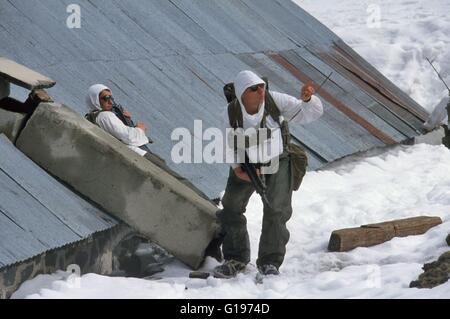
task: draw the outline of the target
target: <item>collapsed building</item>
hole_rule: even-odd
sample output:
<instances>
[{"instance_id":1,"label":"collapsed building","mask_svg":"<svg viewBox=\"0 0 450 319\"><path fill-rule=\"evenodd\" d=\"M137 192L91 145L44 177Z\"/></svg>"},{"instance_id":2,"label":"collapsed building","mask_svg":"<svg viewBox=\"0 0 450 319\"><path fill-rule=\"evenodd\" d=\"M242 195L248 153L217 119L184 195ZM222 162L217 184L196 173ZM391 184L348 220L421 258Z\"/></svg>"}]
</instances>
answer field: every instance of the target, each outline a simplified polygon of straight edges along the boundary
<instances>
[{"instance_id":1,"label":"collapsed building","mask_svg":"<svg viewBox=\"0 0 450 319\"><path fill-rule=\"evenodd\" d=\"M188 179L211 198L217 197L225 187L228 165L217 163L176 164L170 161L172 145L171 134L176 127L192 130L195 120L202 120L204 128L221 126L226 104L222 89L240 70L249 69L269 78L271 88L297 97L302 84L313 82L317 86L330 77L317 92L324 103L324 115L313 124L291 126L292 140L304 147L309 159L309 170L318 169L350 155L401 143L408 143L424 133L422 125L428 115L424 109L387 79L322 24L289 0L116 1L104 2L79 1L82 27L73 29L66 26L66 8L70 1L33 1L12 0L1 4L0 16L0 93L0 181L3 185L0 196L0 290L3 297L8 297L24 281L41 273L49 273L76 263L85 272L109 274L114 270L115 250L135 235L156 243L194 269L201 265L207 246L218 230L215 215L216 207L159 169L83 118L87 110L83 102L88 88L92 83L106 83L136 119L149 123L153 151L167 160L169 166ZM48 88L56 103L42 103L30 117L1 109L1 99L11 95L24 99L19 86L27 89ZM202 140L202 135L192 139Z\"/></svg>"}]
</instances>

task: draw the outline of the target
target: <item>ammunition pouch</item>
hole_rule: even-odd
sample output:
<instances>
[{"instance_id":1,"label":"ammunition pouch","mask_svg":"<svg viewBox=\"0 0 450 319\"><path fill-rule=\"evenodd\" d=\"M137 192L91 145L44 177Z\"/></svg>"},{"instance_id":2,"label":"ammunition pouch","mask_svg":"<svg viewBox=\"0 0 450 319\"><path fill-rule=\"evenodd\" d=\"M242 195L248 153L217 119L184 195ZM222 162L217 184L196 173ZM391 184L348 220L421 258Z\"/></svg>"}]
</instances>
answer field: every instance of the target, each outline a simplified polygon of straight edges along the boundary
<instances>
[{"instance_id":1,"label":"ammunition pouch","mask_svg":"<svg viewBox=\"0 0 450 319\"><path fill-rule=\"evenodd\" d=\"M298 190L302 182L304 176L306 172L306 168L308 163L307 157L305 151L299 146L290 142L287 149L290 159L291 171L292 187L294 191Z\"/></svg>"}]
</instances>

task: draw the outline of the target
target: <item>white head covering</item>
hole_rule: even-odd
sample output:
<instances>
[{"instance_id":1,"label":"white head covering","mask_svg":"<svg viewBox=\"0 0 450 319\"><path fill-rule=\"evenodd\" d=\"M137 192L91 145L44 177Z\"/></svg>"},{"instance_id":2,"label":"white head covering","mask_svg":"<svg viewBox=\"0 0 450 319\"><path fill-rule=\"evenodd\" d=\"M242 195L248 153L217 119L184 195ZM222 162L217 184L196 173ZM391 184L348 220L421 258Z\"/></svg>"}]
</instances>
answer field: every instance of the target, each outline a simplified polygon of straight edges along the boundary
<instances>
[{"instance_id":1,"label":"white head covering","mask_svg":"<svg viewBox=\"0 0 450 319\"><path fill-rule=\"evenodd\" d=\"M264 80L263 80L253 72L248 70L245 70L238 73L235 79L234 84L236 97L237 97L240 104L243 108L243 104L241 99L242 95L246 89L252 86L259 84L265 84Z\"/></svg>"},{"instance_id":2,"label":"white head covering","mask_svg":"<svg viewBox=\"0 0 450 319\"><path fill-rule=\"evenodd\" d=\"M86 98L86 103L90 110L101 110L99 95L103 90L109 90L112 94L112 92L109 88L102 84L96 84L91 86L88 90L88 94Z\"/></svg>"}]
</instances>

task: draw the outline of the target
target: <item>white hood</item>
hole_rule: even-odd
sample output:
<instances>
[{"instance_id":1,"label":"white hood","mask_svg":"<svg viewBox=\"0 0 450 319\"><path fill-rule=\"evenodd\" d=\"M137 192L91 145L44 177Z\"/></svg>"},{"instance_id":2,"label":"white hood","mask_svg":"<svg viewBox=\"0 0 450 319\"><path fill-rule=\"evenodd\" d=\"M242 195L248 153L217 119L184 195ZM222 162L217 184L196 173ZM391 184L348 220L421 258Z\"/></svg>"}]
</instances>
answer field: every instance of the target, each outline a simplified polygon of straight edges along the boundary
<instances>
[{"instance_id":1,"label":"white hood","mask_svg":"<svg viewBox=\"0 0 450 319\"><path fill-rule=\"evenodd\" d=\"M244 114L248 113L246 112L241 99L242 95L246 89L254 85L260 84L264 84L265 86L265 82L258 76L253 72L251 71L246 70L244 71L239 72L235 79L234 83L235 91L236 96L243 110L243 114Z\"/></svg>"},{"instance_id":2,"label":"white hood","mask_svg":"<svg viewBox=\"0 0 450 319\"><path fill-rule=\"evenodd\" d=\"M88 91L88 94L86 98L86 103L90 110L101 110L101 108L99 98L99 94L104 90L109 90L112 94L112 92L109 88L102 84L95 84L90 87Z\"/></svg>"}]
</instances>

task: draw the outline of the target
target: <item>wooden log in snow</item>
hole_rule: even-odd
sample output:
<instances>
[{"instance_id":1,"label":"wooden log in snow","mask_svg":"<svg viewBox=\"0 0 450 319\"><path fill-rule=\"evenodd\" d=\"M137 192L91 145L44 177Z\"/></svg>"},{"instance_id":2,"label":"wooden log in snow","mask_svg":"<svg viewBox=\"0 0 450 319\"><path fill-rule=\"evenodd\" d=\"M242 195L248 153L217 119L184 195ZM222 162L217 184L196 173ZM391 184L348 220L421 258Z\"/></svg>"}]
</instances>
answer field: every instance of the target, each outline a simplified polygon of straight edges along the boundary
<instances>
[{"instance_id":1,"label":"wooden log in snow","mask_svg":"<svg viewBox=\"0 0 450 319\"><path fill-rule=\"evenodd\" d=\"M374 224L362 225L361 227L344 229L333 231L330 237L328 248L329 251L337 251L339 252L348 251L357 247L367 247L383 243L390 240L395 237L403 237L411 235L417 235L422 234L429 230L429 229L442 223L441 217L420 216L411 218L396 220Z\"/></svg>"}]
</instances>

